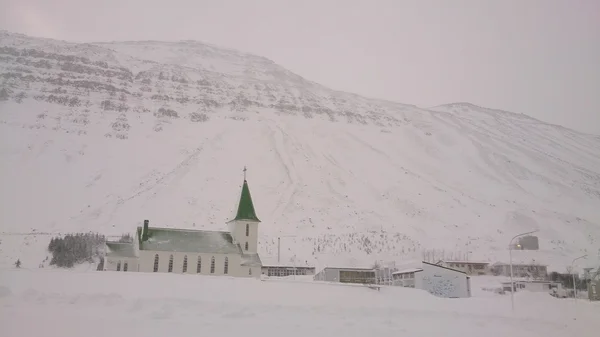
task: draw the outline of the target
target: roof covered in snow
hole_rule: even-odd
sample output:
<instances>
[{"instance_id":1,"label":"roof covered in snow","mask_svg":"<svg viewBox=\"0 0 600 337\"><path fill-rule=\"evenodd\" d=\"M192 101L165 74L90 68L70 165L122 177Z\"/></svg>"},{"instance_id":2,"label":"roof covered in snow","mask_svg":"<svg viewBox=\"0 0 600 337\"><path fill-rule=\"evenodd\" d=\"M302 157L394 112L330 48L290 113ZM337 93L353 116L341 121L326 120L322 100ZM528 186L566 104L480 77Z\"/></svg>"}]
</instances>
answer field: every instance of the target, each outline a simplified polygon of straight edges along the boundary
<instances>
[{"instance_id":1,"label":"roof covered in snow","mask_svg":"<svg viewBox=\"0 0 600 337\"><path fill-rule=\"evenodd\" d=\"M419 272L424 270L420 268L409 268L411 269L406 269L394 272L393 275L400 274L410 273L415 272Z\"/></svg>"},{"instance_id":2,"label":"roof covered in snow","mask_svg":"<svg viewBox=\"0 0 600 337\"><path fill-rule=\"evenodd\" d=\"M241 266L258 267L262 267L262 263L260 258L258 254L256 253L252 253L254 254L242 254L241 259Z\"/></svg>"},{"instance_id":3,"label":"roof covered in snow","mask_svg":"<svg viewBox=\"0 0 600 337\"><path fill-rule=\"evenodd\" d=\"M140 242L140 250L165 251L199 253L224 254L241 254L241 250L239 246L233 243L233 238L229 232L219 231L192 230L186 229L162 228L150 227L148 230L148 240ZM141 231L141 227L137 230Z\"/></svg>"},{"instance_id":4,"label":"roof covered in snow","mask_svg":"<svg viewBox=\"0 0 600 337\"><path fill-rule=\"evenodd\" d=\"M111 257L136 257L135 252L134 245L131 243L127 243L115 242L107 241L106 243L107 251L106 256Z\"/></svg>"}]
</instances>

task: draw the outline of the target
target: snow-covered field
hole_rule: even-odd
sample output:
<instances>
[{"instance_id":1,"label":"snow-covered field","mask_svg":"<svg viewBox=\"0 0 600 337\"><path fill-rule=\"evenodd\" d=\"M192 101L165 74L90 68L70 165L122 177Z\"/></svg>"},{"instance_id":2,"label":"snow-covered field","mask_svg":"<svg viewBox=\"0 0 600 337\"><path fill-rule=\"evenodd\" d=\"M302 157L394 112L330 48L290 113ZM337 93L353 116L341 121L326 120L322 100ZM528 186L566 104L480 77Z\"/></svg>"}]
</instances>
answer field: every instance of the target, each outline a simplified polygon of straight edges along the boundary
<instances>
[{"instance_id":1,"label":"snow-covered field","mask_svg":"<svg viewBox=\"0 0 600 337\"><path fill-rule=\"evenodd\" d=\"M187 275L101 272L71 272L56 270L14 270L2 269L0 273L0 335L4 337L43 336L79 337L107 336L214 336L368 336L381 335L390 336L501 337L568 336L589 337L596 336L600 328L600 303L556 299L546 294L524 292L516 294L516 311L512 314L509 297L474 290L474 297L466 299L445 299L434 297L420 290L390 287L376 291L366 287L312 282L268 281Z\"/></svg>"}]
</instances>

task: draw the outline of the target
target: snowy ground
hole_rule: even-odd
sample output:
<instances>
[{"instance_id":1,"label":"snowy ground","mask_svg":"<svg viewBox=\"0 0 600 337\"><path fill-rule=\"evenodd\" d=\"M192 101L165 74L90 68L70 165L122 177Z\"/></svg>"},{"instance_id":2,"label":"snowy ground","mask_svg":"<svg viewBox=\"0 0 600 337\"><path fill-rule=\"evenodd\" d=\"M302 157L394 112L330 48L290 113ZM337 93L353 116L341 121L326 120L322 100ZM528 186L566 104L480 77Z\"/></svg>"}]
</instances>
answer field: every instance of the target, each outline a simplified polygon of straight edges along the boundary
<instances>
[{"instance_id":1,"label":"snowy ground","mask_svg":"<svg viewBox=\"0 0 600 337\"><path fill-rule=\"evenodd\" d=\"M53 269L39 270L13 270L5 269L0 272L0 335L5 337L22 336L36 336L87 337L112 335L127 336L284 336L363 336L383 333L389 336L528 336L596 336L600 328L600 304L585 301L561 300L539 293L519 293L516 297L516 312L511 314L509 297L474 291L475 297L467 299L440 299L418 290L395 288L383 288L379 292L365 287L303 282L201 277L189 275L61 271Z\"/></svg>"}]
</instances>

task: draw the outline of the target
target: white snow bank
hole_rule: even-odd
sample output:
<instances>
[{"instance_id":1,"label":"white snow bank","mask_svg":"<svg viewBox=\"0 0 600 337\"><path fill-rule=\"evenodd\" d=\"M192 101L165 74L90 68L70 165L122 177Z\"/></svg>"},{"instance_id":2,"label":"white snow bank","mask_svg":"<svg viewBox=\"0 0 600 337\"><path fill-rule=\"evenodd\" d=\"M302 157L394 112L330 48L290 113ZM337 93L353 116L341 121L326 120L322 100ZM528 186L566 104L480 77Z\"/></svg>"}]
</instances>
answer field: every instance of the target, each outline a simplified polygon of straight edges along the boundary
<instances>
[{"instance_id":1,"label":"white snow bank","mask_svg":"<svg viewBox=\"0 0 600 337\"><path fill-rule=\"evenodd\" d=\"M275 336L331 336L335 335L360 336L383 333L401 336L562 336L566 335L591 336L600 329L600 306L590 302L555 299L545 294L516 294L517 311L514 315L510 311L509 296L461 299L444 299L433 297L423 291L399 288L383 288L377 291L365 287L303 282L274 282L246 279L184 275L101 272L73 272L54 270L1 270L0 275L0 335L7 337L20 336L36 336L87 337L111 335L128 336Z\"/></svg>"}]
</instances>

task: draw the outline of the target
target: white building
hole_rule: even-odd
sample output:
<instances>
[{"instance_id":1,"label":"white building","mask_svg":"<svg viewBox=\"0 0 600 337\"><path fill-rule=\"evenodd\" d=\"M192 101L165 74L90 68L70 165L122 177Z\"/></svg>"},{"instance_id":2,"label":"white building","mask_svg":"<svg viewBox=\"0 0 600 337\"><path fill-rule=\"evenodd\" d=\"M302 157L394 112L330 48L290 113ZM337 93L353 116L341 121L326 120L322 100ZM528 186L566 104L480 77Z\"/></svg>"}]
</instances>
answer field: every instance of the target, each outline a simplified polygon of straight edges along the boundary
<instances>
[{"instance_id":1,"label":"white building","mask_svg":"<svg viewBox=\"0 0 600 337\"><path fill-rule=\"evenodd\" d=\"M468 275L483 275L490 274L489 263L487 262L463 261L447 260L442 260L436 264L464 272Z\"/></svg>"},{"instance_id":2,"label":"white building","mask_svg":"<svg viewBox=\"0 0 600 337\"><path fill-rule=\"evenodd\" d=\"M313 278L315 281L336 282L345 283L368 284L376 284L375 270L371 268L346 268L326 267L314 276Z\"/></svg>"},{"instance_id":3,"label":"white building","mask_svg":"<svg viewBox=\"0 0 600 337\"><path fill-rule=\"evenodd\" d=\"M421 289L421 278L418 274L424 270L420 268L412 268L410 269L406 269L402 270L392 273L392 285L405 287L416 288ZM419 283L418 288L417 286L417 278L419 279Z\"/></svg>"},{"instance_id":4,"label":"white building","mask_svg":"<svg viewBox=\"0 0 600 337\"><path fill-rule=\"evenodd\" d=\"M513 275L515 277L529 277L535 279L545 279L547 276L547 267L548 266L534 263L525 264L527 263L512 263ZM492 265L490 269L492 274L498 276L510 276L510 264L501 262L497 262Z\"/></svg>"},{"instance_id":5,"label":"white building","mask_svg":"<svg viewBox=\"0 0 600 337\"><path fill-rule=\"evenodd\" d=\"M425 290L434 295L440 297L454 298L467 297L471 297L471 292L470 277L464 272L439 265L429 263L422 261L422 268L416 268L403 270L393 273L393 285L398 286L408 287Z\"/></svg>"},{"instance_id":6,"label":"white building","mask_svg":"<svg viewBox=\"0 0 600 337\"><path fill-rule=\"evenodd\" d=\"M276 277L283 277L295 275L315 275L315 267L307 266L301 266L279 265L262 265L262 274L264 275Z\"/></svg>"},{"instance_id":7,"label":"white building","mask_svg":"<svg viewBox=\"0 0 600 337\"><path fill-rule=\"evenodd\" d=\"M257 251L259 218L257 218L246 179L244 178L238 209L235 218L227 223L229 231L212 231L151 227L148 220L144 221L143 227L138 227L135 233L133 243L106 242L107 251L104 263L104 270L109 271L182 273L191 274L214 275L226 275L240 277L260 277L262 264Z\"/></svg>"}]
</instances>

